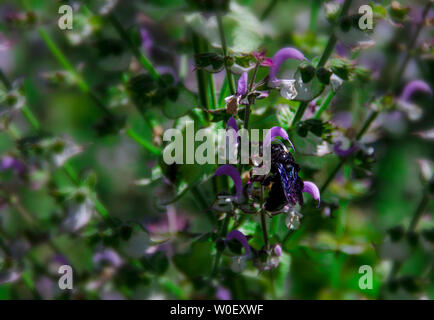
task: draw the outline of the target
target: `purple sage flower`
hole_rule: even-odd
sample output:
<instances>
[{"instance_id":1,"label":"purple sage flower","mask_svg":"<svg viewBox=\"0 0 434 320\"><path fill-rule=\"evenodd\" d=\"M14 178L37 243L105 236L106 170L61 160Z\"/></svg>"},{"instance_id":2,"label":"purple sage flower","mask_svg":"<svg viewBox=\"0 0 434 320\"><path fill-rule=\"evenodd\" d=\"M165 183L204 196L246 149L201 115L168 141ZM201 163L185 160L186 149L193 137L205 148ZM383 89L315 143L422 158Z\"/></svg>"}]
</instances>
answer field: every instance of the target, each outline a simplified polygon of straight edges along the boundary
<instances>
[{"instance_id":1,"label":"purple sage flower","mask_svg":"<svg viewBox=\"0 0 434 320\"><path fill-rule=\"evenodd\" d=\"M413 95L418 92L426 93L432 96L432 91L429 85L425 81L421 80L413 80L408 83L404 88L400 96L397 100L397 108L401 111L407 114L408 118L411 120L418 120L422 115L422 109L418 106L410 101Z\"/></svg>"},{"instance_id":2,"label":"purple sage flower","mask_svg":"<svg viewBox=\"0 0 434 320\"><path fill-rule=\"evenodd\" d=\"M415 80L411 81L405 86L399 99L400 100L408 102L413 95L417 92L424 92L430 94L428 95L432 95L432 91L430 87L425 81L421 80Z\"/></svg>"},{"instance_id":3,"label":"purple sage flower","mask_svg":"<svg viewBox=\"0 0 434 320\"><path fill-rule=\"evenodd\" d=\"M279 50L274 56L272 60L274 65L270 67L268 78L268 86L272 88L280 89L280 94L286 99L292 100L297 96L297 92L295 88L295 79L278 79L277 74L282 63L288 59L303 60L306 58L300 51L296 49L291 47L287 47Z\"/></svg>"},{"instance_id":4,"label":"purple sage flower","mask_svg":"<svg viewBox=\"0 0 434 320\"><path fill-rule=\"evenodd\" d=\"M319 201L318 202L317 208L318 207L320 206L320 192L317 186L312 182L308 181L304 181L304 186L302 192L306 192L312 195L312 196L315 201Z\"/></svg>"},{"instance_id":5,"label":"purple sage flower","mask_svg":"<svg viewBox=\"0 0 434 320\"><path fill-rule=\"evenodd\" d=\"M273 126L267 133L264 142L264 146L267 147L268 147L275 138L275 137L279 136L288 141L295 152L295 148L288 135L286 131L282 128L278 126Z\"/></svg>"},{"instance_id":6,"label":"purple sage flower","mask_svg":"<svg viewBox=\"0 0 434 320\"><path fill-rule=\"evenodd\" d=\"M214 175L215 176L226 175L230 176L234 183L236 191L236 198L241 198L243 193L242 180L240 175L237 169L233 166L229 164L227 164L219 167L216 171Z\"/></svg>"},{"instance_id":7,"label":"purple sage flower","mask_svg":"<svg viewBox=\"0 0 434 320\"><path fill-rule=\"evenodd\" d=\"M340 157L345 157L349 156L360 149L360 147L356 144L352 146L347 149L341 149L342 141L338 141L333 145L333 149L336 154Z\"/></svg>"},{"instance_id":8,"label":"purple sage flower","mask_svg":"<svg viewBox=\"0 0 434 320\"><path fill-rule=\"evenodd\" d=\"M246 237L243 233L238 230L232 230L232 231L228 233L226 237L226 241L228 241L234 239L238 240L241 243L245 250L245 256L250 256L251 253L251 249L248 243L248 241Z\"/></svg>"}]
</instances>

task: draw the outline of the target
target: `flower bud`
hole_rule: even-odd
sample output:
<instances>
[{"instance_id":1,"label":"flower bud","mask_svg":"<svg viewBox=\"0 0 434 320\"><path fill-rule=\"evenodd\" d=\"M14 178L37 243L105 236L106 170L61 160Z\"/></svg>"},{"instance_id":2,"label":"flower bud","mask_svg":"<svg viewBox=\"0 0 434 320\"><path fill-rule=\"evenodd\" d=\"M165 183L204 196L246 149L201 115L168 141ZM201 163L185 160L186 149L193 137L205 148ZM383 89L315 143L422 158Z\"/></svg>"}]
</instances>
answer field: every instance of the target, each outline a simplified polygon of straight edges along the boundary
<instances>
[{"instance_id":1,"label":"flower bud","mask_svg":"<svg viewBox=\"0 0 434 320\"><path fill-rule=\"evenodd\" d=\"M418 233L417 233L413 231L408 231L406 235L407 242L412 246L416 246L419 242L419 237Z\"/></svg>"},{"instance_id":2,"label":"flower bud","mask_svg":"<svg viewBox=\"0 0 434 320\"><path fill-rule=\"evenodd\" d=\"M299 68L301 75L301 77L304 83L310 82L315 75L315 69L311 64L306 61L305 61L300 64Z\"/></svg>"},{"instance_id":3,"label":"flower bud","mask_svg":"<svg viewBox=\"0 0 434 320\"><path fill-rule=\"evenodd\" d=\"M388 232L392 241L395 242L401 240L404 235L404 230L402 226L400 225L398 225L388 230Z\"/></svg>"},{"instance_id":4,"label":"flower bud","mask_svg":"<svg viewBox=\"0 0 434 320\"><path fill-rule=\"evenodd\" d=\"M316 75L319 81L323 84L328 85L330 82L330 78L332 74L333 73L329 70L323 67L317 68Z\"/></svg>"}]
</instances>

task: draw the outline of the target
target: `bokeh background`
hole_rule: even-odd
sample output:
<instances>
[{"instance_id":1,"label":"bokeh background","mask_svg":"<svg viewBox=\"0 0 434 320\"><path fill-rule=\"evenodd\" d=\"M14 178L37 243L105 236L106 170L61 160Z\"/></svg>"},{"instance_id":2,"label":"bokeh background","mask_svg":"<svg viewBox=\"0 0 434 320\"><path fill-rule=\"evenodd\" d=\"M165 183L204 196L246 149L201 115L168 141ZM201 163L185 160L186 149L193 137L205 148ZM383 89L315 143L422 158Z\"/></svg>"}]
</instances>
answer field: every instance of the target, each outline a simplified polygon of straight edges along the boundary
<instances>
[{"instance_id":1,"label":"bokeh background","mask_svg":"<svg viewBox=\"0 0 434 320\"><path fill-rule=\"evenodd\" d=\"M360 142L371 156L349 161L322 195L322 207L306 206L299 229L290 231L284 213L268 220L272 243L279 243L283 251L276 269L261 271L249 260L240 272L236 254L225 248L218 276L210 276L216 251L215 240L220 214L207 210L216 198L211 176L215 166L186 166L181 169L181 182L172 180L170 168L161 164L162 134L165 129L182 124L187 119L207 119L198 102L197 71L194 67L195 46L199 40L201 52L221 52L214 12L198 10L205 1L161 0L131 1L2 1L0 5L0 68L2 72L0 151L0 299L408 299L432 299L434 295L433 274L433 225L429 186L433 154L433 119L432 96L424 92L414 94L406 109L394 105L406 84L415 79L424 80L432 89L433 71L433 9L422 23L420 18L426 1L353 1L349 12L355 15L361 4L372 4L376 29L369 33L356 32L349 34L336 29L338 41L332 57L346 57L362 75L345 81L321 119L332 125L331 138L324 144L331 152L317 152L323 140L315 135L301 136L294 130L288 131L298 151L297 158L303 177L321 185L340 159L333 151L333 139L338 136L349 142L369 115L373 103L382 111ZM266 50L269 57L282 47L294 46L311 60L321 55L333 30L329 19L343 1L316 1L232 0L223 21L231 54ZM256 103L251 118L251 128L269 128L278 124L287 129L298 104L272 93L269 98ZM145 95L153 85L142 65L132 47L147 57L159 73L188 92L183 101L167 102L164 96L152 99ZM247 235L251 246L259 250L263 244L258 216L248 214L237 228ZM58 265L70 264L74 271L74 290L59 290ZM64 3L74 8L73 30L60 30L58 9ZM373 268L373 289L363 290L359 286L359 268L364 264ZM223 70L212 75L217 103L224 107L222 89L225 74ZM422 200L421 217L413 231L406 231ZM411 54L402 76L396 76L408 50ZM424 25L415 43L409 48L420 24ZM269 71L262 67L256 79L263 79ZM117 22L131 43L121 37ZM224 127L223 122L214 117L214 124Z\"/></svg>"}]
</instances>

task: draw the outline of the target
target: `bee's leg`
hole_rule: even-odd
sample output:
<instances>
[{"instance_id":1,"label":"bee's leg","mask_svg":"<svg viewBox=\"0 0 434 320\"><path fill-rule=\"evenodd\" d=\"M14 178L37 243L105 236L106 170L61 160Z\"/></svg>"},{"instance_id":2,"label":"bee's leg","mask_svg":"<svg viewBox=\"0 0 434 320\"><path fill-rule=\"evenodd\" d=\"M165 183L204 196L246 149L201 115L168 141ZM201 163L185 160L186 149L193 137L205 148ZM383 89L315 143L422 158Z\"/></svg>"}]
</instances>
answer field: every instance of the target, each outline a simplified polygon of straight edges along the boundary
<instances>
[{"instance_id":1,"label":"bee's leg","mask_svg":"<svg viewBox=\"0 0 434 320\"><path fill-rule=\"evenodd\" d=\"M261 185L266 186L268 186L270 183L275 181L275 175L270 175L266 177L261 181Z\"/></svg>"}]
</instances>

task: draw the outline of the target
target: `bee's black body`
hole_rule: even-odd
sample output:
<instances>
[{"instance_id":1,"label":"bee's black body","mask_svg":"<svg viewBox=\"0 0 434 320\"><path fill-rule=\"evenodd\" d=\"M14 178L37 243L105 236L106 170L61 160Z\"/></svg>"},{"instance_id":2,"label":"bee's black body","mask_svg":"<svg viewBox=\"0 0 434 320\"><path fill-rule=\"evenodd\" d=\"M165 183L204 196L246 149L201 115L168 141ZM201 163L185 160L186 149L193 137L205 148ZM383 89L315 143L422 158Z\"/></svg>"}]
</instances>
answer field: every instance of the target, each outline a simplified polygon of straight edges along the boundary
<instances>
[{"instance_id":1,"label":"bee's black body","mask_svg":"<svg viewBox=\"0 0 434 320\"><path fill-rule=\"evenodd\" d=\"M271 144L271 175L264 180L262 184L267 185L272 182L273 182L272 186L265 203L265 209L272 212L280 209L287 204L294 206L298 203L302 206L303 202L302 191L304 186L303 182L298 175L300 168L296 163L291 153L287 152L281 144Z\"/></svg>"}]
</instances>

